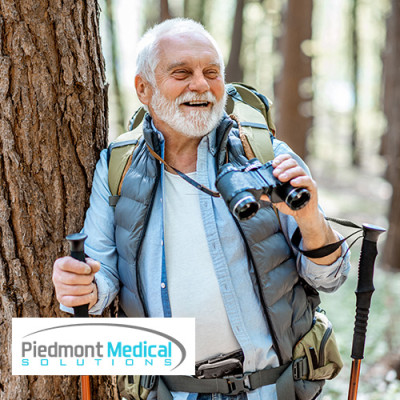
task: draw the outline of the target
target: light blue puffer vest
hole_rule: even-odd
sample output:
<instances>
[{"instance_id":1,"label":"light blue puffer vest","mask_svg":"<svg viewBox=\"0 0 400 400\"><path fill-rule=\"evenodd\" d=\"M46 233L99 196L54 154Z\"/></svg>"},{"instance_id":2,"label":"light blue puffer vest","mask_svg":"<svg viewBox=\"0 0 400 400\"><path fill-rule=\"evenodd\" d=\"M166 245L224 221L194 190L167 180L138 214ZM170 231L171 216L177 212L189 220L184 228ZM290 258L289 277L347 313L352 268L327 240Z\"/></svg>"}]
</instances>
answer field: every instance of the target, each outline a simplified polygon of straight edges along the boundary
<instances>
[{"instance_id":1,"label":"light blue puffer vest","mask_svg":"<svg viewBox=\"0 0 400 400\"><path fill-rule=\"evenodd\" d=\"M273 209L266 203L253 218L238 225L247 246L249 255L255 268L249 271L253 280L258 287L258 291L272 335L275 349L281 364L289 362L292 357L293 346L311 328L314 311L319 302L318 294L310 292L299 278L291 249L280 229L279 223ZM156 135L151 128L150 118L147 114L143 127L143 136L134 152L132 164L124 179L120 198L115 209L116 241L119 256L118 267L121 284L120 297L120 306L128 317L145 317L145 312L141 298L137 264L141 249L141 244L145 233L160 175L160 164L150 154L146 146L145 141L159 154L160 146ZM217 129L215 148L218 168L224 163L228 151L230 163L239 163L239 157L245 155L236 129L231 129L232 121L226 116Z\"/></svg>"}]
</instances>

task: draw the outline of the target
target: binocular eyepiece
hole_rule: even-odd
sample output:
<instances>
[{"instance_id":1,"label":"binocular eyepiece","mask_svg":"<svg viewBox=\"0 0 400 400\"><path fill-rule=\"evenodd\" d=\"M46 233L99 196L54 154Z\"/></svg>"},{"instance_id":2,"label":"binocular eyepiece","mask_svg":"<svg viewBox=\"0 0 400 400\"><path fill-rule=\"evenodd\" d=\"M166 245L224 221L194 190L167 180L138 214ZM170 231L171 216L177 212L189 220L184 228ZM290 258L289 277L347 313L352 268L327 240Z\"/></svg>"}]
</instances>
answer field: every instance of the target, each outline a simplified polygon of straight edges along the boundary
<instances>
[{"instance_id":1,"label":"binocular eyepiece","mask_svg":"<svg viewBox=\"0 0 400 400\"><path fill-rule=\"evenodd\" d=\"M265 194L268 195L272 203L284 202L293 210L298 210L304 207L310 201L310 192L305 188L295 188L288 182L281 182L272 174L273 170L272 163L261 164L257 159L253 159L244 165L237 168L229 163L224 165L219 171L216 182L216 187L227 204L230 210L235 217L242 221L252 218L258 211L260 207L259 203L261 195Z\"/></svg>"}]
</instances>

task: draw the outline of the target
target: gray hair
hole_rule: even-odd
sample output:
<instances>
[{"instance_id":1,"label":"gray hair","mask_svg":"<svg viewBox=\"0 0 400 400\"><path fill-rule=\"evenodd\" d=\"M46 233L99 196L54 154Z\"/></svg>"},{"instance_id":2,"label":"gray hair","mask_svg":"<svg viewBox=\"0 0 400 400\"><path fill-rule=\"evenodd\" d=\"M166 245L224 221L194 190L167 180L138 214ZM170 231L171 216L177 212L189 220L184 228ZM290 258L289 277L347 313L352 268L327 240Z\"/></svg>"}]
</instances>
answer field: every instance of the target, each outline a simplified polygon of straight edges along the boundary
<instances>
[{"instance_id":1,"label":"gray hair","mask_svg":"<svg viewBox=\"0 0 400 400\"><path fill-rule=\"evenodd\" d=\"M222 53L216 41L204 27L203 25L191 19L179 18L173 18L165 21L149 29L142 37L138 43L136 65L136 75L140 75L148 81L153 86L155 86L155 78L154 73L159 61L159 53L158 44L161 38L166 34L199 33L209 39L217 52L221 68L221 72L223 76L225 68Z\"/></svg>"}]
</instances>

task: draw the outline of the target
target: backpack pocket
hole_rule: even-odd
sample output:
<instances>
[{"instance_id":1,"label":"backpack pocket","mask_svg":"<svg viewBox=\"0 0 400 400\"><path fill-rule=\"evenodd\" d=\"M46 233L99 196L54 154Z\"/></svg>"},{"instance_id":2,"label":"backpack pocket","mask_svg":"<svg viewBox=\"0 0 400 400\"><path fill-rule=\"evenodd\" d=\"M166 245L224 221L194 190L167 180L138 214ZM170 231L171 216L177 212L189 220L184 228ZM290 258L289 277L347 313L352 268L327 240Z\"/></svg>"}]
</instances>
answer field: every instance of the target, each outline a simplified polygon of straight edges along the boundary
<instances>
[{"instance_id":1,"label":"backpack pocket","mask_svg":"<svg viewBox=\"0 0 400 400\"><path fill-rule=\"evenodd\" d=\"M122 399L129 400L146 400L150 392L150 389L144 388L141 384L141 375L130 376L132 375L122 375L117 377L117 382L119 393Z\"/></svg>"},{"instance_id":2,"label":"backpack pocket","mask_svg":"<svg viewBox=\"0 0 400 400\"><path fill-rule=\"evenodd\" d=\"M315 321L311 329L296 345L294 349L293 358L295 360L302 357L306 357L308 365L308 372L307 376L303 376L302 379L311 380L327 380L335 378L339 373L343 366L343 362L340 355L331 323L325 315L319 312L315 312Z\"/></svg>"}]
</instances>

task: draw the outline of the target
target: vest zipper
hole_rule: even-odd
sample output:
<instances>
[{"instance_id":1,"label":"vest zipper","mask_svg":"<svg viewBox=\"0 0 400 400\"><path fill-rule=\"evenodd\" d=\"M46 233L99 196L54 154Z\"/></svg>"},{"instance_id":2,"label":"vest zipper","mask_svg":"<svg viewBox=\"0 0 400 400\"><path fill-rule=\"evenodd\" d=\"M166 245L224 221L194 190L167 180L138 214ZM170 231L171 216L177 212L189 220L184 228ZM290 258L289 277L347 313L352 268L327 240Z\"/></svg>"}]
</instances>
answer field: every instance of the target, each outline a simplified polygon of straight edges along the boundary
<instances>
[{"instance_id":1,"label":"vest zipper","mask_svg":"<svg viewBox=\"0 0 400 400\"><path fill-rule=\"evenodd\" d=\"M332 331L332 324L329 322L328 328L326 330L324 334L320 344L319 355L319 368L323 367L325 364L325 359L324 350L327 342L331 335Z\"/></svg>"},{"instance_id":2,"label":"vest zipper","mask_svg":"<svg viewBox=\"0 0 400 400\"><path fill-rule=\"evenodd\" d=\"M159 163L157 163L158 168L158 172L152 192L150 201L149 206L147 210L145 218L142 232L139 240L139 244L136 257L136 276L138 291L139 298L143 306L145 317L149 317L145 304L143 292L141 287L140 270L138 263L142 248L144 236L146 232L150 217L151 211L153 206L156 193L158 185L160 178L160 170Z\"/></svg>"}]
</instances>

